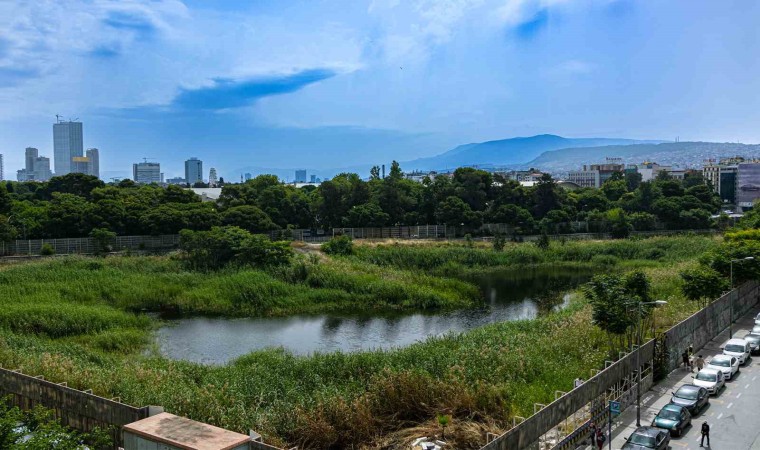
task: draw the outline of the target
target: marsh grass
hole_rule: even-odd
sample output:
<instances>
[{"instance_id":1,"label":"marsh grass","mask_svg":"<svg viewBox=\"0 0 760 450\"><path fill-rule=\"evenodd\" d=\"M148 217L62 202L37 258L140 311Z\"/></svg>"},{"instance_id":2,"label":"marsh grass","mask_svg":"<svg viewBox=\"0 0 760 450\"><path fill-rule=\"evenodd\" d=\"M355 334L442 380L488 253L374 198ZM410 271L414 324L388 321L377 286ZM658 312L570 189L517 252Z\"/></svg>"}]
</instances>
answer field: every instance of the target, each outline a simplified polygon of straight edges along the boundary
<instances>
[{"instance_id":1,"label":"marsh grass","mask_svg":"<svg viewBox=\"0 0 760 450\"><path fill-rule=\"evenodd\" d=\"M656 312L657 325L664 328L692 313L698 306L682 298L678 273L716 242L710 237L676 237L621 241L553 243L546 252L528 244L508 244L502 253L477 245L356 245L356 255L311 262L303 258L286 267L271 270L231 269L209 273L188 272L169 257L65 258L1 268L0 273L0 364L78 388L90 388L104 396L117 396L131 405L163 405L168 411L242 432L252 428L264 434L268 442L320 449L351 448L370 441L377 447L409 436L405 431L427 429L440 411L452 414L452 436L457 436L457 448L476 448L483 431L503 431L513 415L531 415L534 404L552 401L555 390L570 390L575 377L588 377L590 369L601 367L608 352L606 336L592 324L590 306L577 294L565 310L533 320L491 324L460 335L437 337L399 349L346 354L339 352L301 357L276 349L253 352L223 366L206 366L163 358L148 348L156 321L141 314L142 310L226 315L275 315L349 308L382 309L462 307L478 301L480 293L473 285L442 275L524 268L527 264L590 268L604 260L617 270L643 269L651 279L655 297L669 300L669 305Z\"/></svg>"}]
</instances>

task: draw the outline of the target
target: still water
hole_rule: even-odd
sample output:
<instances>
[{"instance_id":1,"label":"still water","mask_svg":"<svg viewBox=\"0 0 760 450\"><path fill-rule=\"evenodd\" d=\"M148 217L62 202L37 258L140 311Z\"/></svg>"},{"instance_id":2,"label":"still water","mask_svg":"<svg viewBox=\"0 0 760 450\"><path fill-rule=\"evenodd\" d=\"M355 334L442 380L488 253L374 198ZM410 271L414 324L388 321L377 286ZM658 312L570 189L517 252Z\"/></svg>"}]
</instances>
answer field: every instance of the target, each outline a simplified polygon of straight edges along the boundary
<instances>
[{"instance_id":1,"label":"still water","mask_svg":"<svg viewBox=\"0 0 760 450\"><path fill-rule=\"evenodd\" d=\"M591 272L555 270L497 272L469 280L481 286L485 302L475 308L433 313L377 314L328 314L313 316L295 316L280 318L259 318L237 319L193 317L167 321L167 325L159 329L157 341L161 352L168 357L209 364L223 364L249 352L271 347L281 347L295 354L304 355L316 352L354 351L405 346L432 336L461 332L490 323L533 318L540 314L561 308L569 300L568 292L591 277Z\"/></svg>"}]
</instances>

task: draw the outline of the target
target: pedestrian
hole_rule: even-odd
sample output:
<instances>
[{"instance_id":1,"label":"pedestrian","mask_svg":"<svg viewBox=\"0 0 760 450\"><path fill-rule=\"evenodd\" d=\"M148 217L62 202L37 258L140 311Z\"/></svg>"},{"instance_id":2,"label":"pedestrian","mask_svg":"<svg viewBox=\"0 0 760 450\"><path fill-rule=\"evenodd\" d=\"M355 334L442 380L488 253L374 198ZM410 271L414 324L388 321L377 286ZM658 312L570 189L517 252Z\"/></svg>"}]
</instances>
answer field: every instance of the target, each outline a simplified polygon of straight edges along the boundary
<instances>
[{"instance_id":1,"label":"pedestrian","mask_svg":"<svg viewBox=\"0 0 760 450\"><path fill-rule=\"evenodd\" d=\"M703 447L705 436L707 439L707 447L710 448L710 427L707 422L706 420L702 425L701 430L701 440L700 447Z\"/></svg>"},{"instance_id":2,"label":"pedestrian","mask_svg":"<svg viewBox=\"0 0 760 450\"><path fill-rule=\"evenodd\" d=\"M574 381L574 388L577 388L581 386L584 382L585 381L581 378L576 378Z\"/></svg>"},{"instance_id":3,"label":"pedestrian","mask_svg":"<svg viewBox=\"0 0 760 450\"><path fill-rule=\"evenodd\" d=\"M604 446L605 440L606 442L606 437L602 430L598 428L595 441L597 446L599 450L602 450ZM709 438L708 440L708 446L709 444Z\"/></svg>"},{"instance_id":4,"label":"pedestrian","mask_svg":"<svg viewBox=\"0 0 760 450\"><path fill-rule=\"evenodd\" d=\"M701 371L704 367L705 362L701 353L695 361L695 364L698 371Z\"/></svg>"},{"instance_id":5,"label":"pedestrian","mask_svg":"<svg viewBox=\"0 0 760 450\"><path fill-rule=\"evenodd\" d=\"M691 371L691 365L689 355L687 350L685 350L682 354L682 358L684 366L684 368L689 369L690 373Z\"/></svg>"},{"instance_id":6,"label":"pedestrian","mask_svg":"<svg viewBox=\"0 0 760 450\"><path fill-rule=\"evenodd\" d=\"M596 442L597 430L596 424L592 421L590 424L590 436L589 440L591 445L594 446L595 442Z\"/></svg>"}]
</instances>

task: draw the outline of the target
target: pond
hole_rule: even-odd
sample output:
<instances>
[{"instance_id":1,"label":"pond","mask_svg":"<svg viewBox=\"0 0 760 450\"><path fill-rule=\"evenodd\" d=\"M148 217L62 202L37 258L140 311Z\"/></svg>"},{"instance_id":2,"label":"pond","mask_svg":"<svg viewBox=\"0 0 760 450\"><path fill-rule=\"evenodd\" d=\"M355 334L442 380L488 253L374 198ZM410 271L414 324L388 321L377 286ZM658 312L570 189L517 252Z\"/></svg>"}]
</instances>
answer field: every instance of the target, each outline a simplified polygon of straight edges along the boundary
<instances>
[{"instance_id":1,"label":"pond","mask_svg":"<svg viewBox=\"0 0 760 450\"><path fill-rule=\"evenodd\" d=\"M592 276L591 272L543 269L539 270L497 272L469 279L481 287L485 301L479 307L449 311L378 314L327 314L312 316L295 316L275 318L252 318L238 319L195 317L170 320L157 333L157 342L161 352L167 357L209 364L223 364L252 351L274 347L281 347L295 354L304 355L337 351L350 352L406 346L433 336L463 332L489 323L534 318L538 315L563 307L569 299L569 292Z\"/></svg>"}]
</instances>

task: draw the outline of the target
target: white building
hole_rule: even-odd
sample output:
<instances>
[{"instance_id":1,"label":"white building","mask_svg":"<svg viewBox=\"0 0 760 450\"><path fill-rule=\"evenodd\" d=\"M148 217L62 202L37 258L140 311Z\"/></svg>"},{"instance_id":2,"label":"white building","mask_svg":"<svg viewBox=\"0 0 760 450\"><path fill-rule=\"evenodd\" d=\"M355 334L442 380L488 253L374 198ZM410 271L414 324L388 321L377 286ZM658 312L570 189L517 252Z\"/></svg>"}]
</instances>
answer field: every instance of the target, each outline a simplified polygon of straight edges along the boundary
<instances>
[{"instance_id":1,"label":"white building","mask_svg":"<svg viewBox=\"0 0 760 450\"><path fill-rule=\"evenodd\" d=\"M209 174L209 187L215 187L218 185L218 181L217 172L215 168L211 168Z\"/></svg>"}]
</instances>

